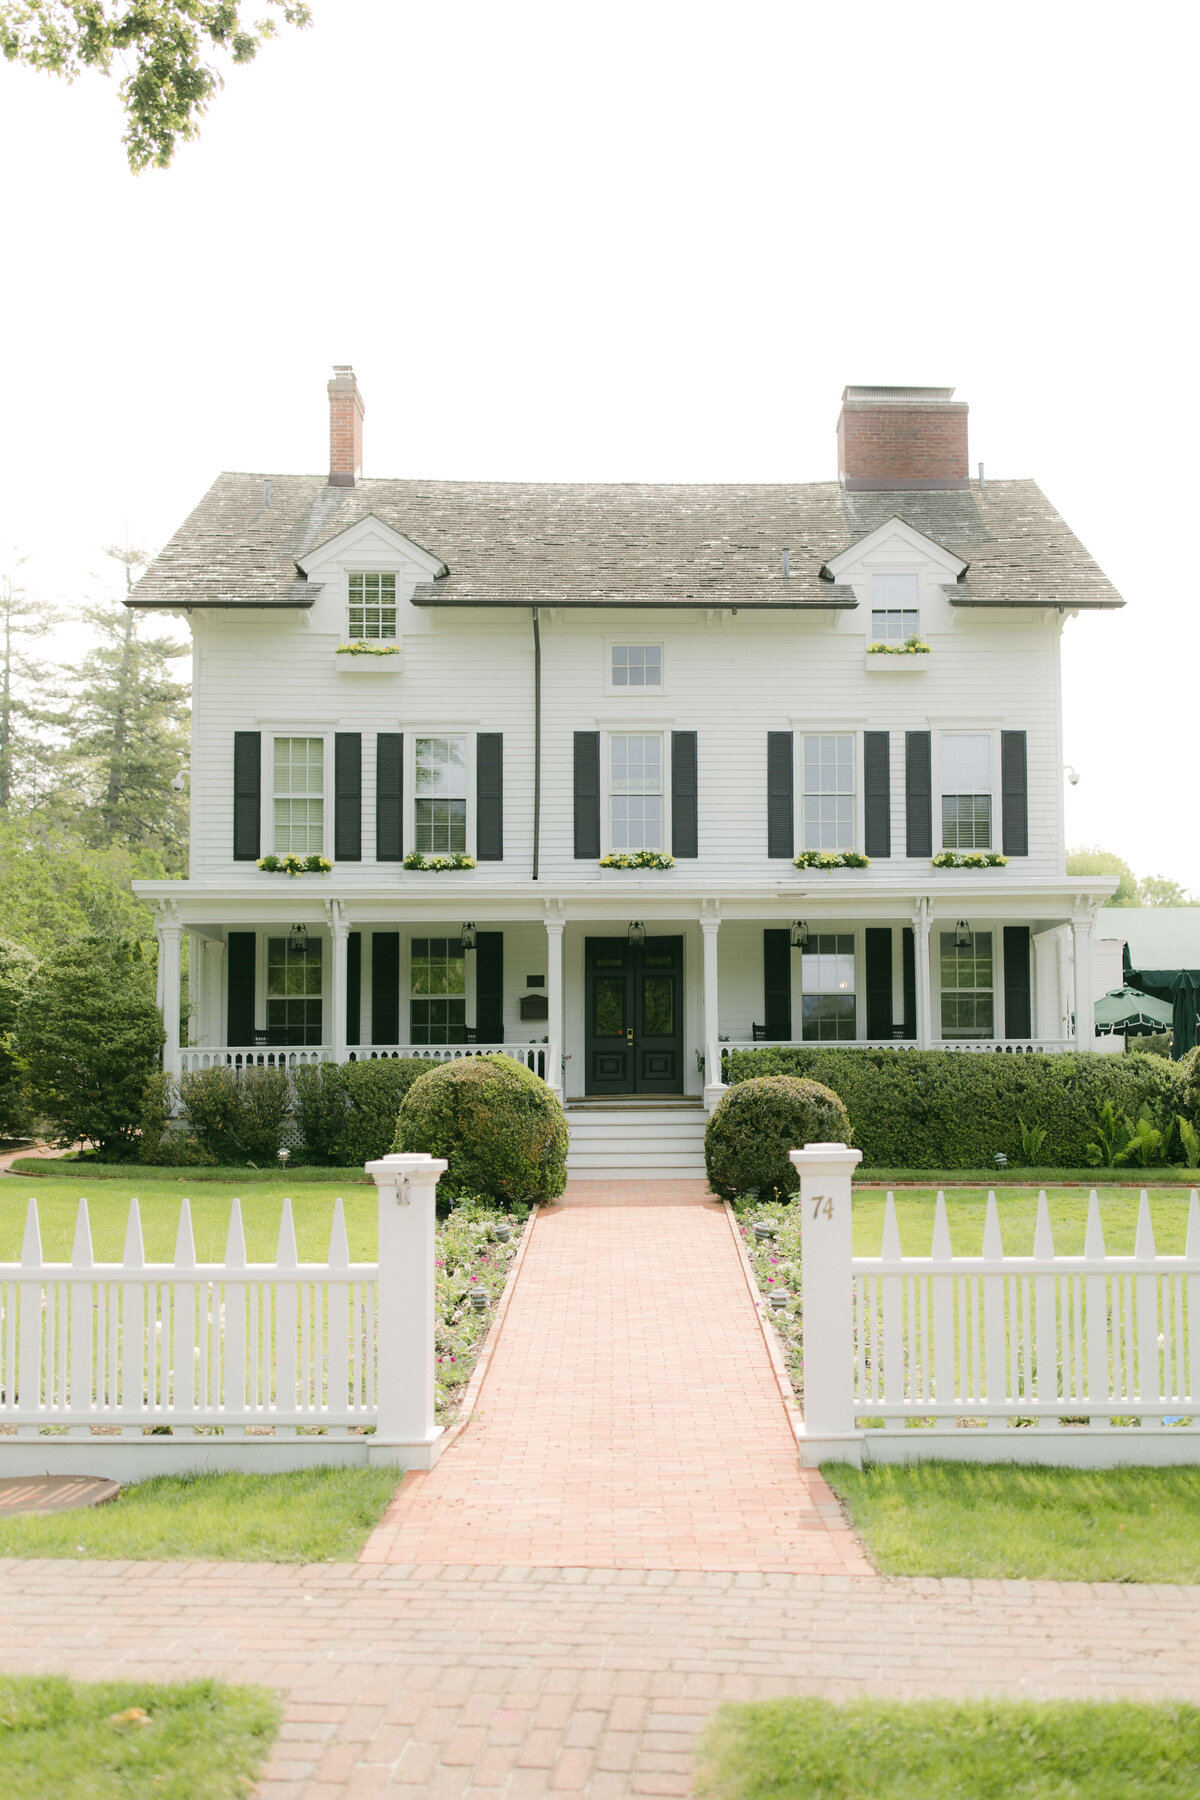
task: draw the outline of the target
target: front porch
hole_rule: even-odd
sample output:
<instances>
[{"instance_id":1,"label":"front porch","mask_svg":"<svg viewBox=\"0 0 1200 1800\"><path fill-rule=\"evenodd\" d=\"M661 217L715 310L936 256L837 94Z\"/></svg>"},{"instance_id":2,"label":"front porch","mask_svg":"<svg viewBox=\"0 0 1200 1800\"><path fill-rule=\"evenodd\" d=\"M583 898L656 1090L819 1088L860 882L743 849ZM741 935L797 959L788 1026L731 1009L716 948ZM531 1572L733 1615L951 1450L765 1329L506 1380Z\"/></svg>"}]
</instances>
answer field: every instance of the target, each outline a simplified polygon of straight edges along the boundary
<instances>
[{"instance_id":1,"label":"front porch","mask_svg":"<svg viewBox=\"0 0 1200 1800\"><path fill-rule=\"evenodd\" d=\"M1075 1029L1076 1014L1091 1018L1091 921L1098 897L1043 880L1016 885L985 878L917 893L849 886L710 897L679 893L677 881L630 878L619 890L542 896L432 882L427 902L370 894L314 895L300 887L273 897L188 892L189 884L145 884L159 907L159 997L166 1029L165 1066L178 1075L218 1064L242 1068L401 1055L443 1061L497 1050L518 1058L567 1100L703 1098L710 1109L723 1090L725 1057L735 1049L791 1044L1029 1054L1109 1047ZM182 980L183 937L188 939L186 996Z\"/></svg>"}]
</instances>

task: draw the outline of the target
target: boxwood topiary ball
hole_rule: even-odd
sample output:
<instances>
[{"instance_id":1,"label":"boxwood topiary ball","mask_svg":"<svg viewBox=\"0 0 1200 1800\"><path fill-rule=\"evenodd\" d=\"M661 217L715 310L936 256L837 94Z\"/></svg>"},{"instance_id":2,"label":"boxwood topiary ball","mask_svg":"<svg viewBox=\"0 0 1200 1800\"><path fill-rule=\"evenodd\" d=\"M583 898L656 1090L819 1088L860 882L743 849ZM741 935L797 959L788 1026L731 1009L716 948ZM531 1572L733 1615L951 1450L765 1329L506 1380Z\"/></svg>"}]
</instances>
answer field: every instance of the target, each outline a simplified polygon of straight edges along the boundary
<instances>
[{"instance_id":1,"label":"boxwood topiary ball","mask_svg":"<svg viewBox=\"0 0 1200 1800\"><path fill-rule=\"evenodd\" d=\"M721 1198L732 1199L755 1190L763 1200L784 1200L798 1191L799 1181L788 1152L814 1142L851 1142L852 1132L847 1110L834 1090L808 1079L786 1076L765 1076L741 1082L727 1090L708 1122L704 1144L710 1186Z\"/></svg>"},{"instance_id":2,"label":"boxwood topiary ball","mask_svg":"<svg viewBox=\"0 0 1200 1800\"><path fill-rule=\"evenodd\" d=\"M394 1151L428 1154L449 1160L439 1190L448 1196L484 1193L506 1202L553 1199L565 1189L568 1134L563 1108L547 1084L511 1057L485 1053L434 1067L411 1086L399 1109Z\"/></svg>"}]
</instances>

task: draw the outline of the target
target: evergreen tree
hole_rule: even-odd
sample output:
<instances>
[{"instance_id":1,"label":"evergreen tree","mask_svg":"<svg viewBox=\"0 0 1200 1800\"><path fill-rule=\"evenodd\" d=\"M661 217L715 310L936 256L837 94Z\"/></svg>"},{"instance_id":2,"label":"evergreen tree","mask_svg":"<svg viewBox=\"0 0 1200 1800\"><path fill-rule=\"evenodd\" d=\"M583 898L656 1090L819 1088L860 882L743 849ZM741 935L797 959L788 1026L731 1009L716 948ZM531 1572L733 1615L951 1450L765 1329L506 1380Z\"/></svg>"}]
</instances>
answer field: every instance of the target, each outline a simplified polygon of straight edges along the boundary
<instances>
[{"instance_id":1,"label":"evergreen tree","mask_svg":"<svg viewBox=\"0 0 1200 1800\"><path fill-rule=\"evenodd\" d=\"M187 854L187 799L170 785L187 756L190 738L189 689L173 672L172 665L189 647L165 636L140 637L138 614L119 601L84 608L82 614L100 640L84 659L72 708L69 759L79 774L76 816L83 838L93 844L159 852L167 874L185 873ZM150 558L141 550L111 547L105 552L123 567L126 594L132 589L135 576Z\"/></svg>"},{"instance_id":2,"label":"evergreen tree","mask_svg":"<svg viewBox=\"0 0 1200 1800\"><path fill-rule=\"evenodd\" d=\"M0 578L0 820L43 804L53 790L53 744L50 732L63 721L54 705L62 696L57 684L58 670L32 657L29 646L49 634L60 619L58 612L32 597L16 582L15 573L25 559L15 559Z\"/></svg>"}]
</instances>

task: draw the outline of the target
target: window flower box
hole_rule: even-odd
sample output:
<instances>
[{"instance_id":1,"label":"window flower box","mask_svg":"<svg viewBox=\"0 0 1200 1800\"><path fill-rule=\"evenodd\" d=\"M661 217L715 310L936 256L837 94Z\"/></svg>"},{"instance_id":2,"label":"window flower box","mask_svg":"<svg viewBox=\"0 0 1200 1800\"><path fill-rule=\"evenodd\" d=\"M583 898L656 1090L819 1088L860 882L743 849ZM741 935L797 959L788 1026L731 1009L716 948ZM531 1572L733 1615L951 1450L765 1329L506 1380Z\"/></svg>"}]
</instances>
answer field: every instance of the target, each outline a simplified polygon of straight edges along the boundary
<instances>
[{"instance_id":1,"label":"window flower box","mask_svg":"<svg viewBox=\"0 0 1200 1800\"><path fill-rule=\"evenodd\" d=\"M933 857L931 865L934 869L979 869L1005 867L1009 859L1004 854L995 851L979 852L959 852L944 850Z\"/></svg>"},{"instance_id":2,"label":"window flower box","mask_svg":"<svg viewBox=\"0 0 1200 1800\"><path fill-rule=\"evenodd\" d=\"M399 672L403 660L401 643L393 640L361 640L341 643L337 646L334 656L335 667L341 672L382 674Z\"/></svg>"},{"instance_id":3,"label":"window flower box","mask_svg":"<svg viewBox=\"0 0 1200 1800\"><path fill-rule=\"evenodd\" d=\"M462 851L446 855L429 855L415 850L408 853L403 859L402 866L405 870L438 873L465 870L473 870L476 866L475 859Z\"/></svg>"},{"instance_id":4,"label":"window flower box","mask_svg":"<svg viewBox=\"0 0 1200 1800\"><path fill-rule=\"evenodd\" d=\"M612 852L600 859L599 865L600 869L629 871L640 870L669 870L675 868L675 861L671 854L648 850Z\"/></svg>"},{"instance_id":5,"label":"window flower box","mask_svg":"<svg viewBox=\"0 0 1200 1800\"><path fill-rule=\"evenodd\" d=\"M866 669L876 672L902 673L916 670L927 666L926 660L931 653L930 645L918 637L912 636L898 644L879 641L873 642L867 646L865 658Z\"/></svg>"},{"instance_id":6,"label":"window flower box","mask_svg":"<svg viewBox=\"0 0 1200 1800\"><path fill-rule=\"evenodd\" d=\"M804 850L793 859L796 869L807 870L813 869L829 871L849 869L866 869L870 867L870 859L861 853L854 851L835 852L812 850Z\"/></svg>"},{"instance_id":7,"label":"window flower box","mask_svg":"<svg viewBox=\"0 0 1200 1800\"><path fill-rule=\"evenodd\" d=\"M293 853L287 853L282 856L269 854L257 860L257 866L262 873L283 874L293 878L305 874L326 875L332 871L334 865L331 860L315 853L301 857Z\"/></svg>"}]
</instances>

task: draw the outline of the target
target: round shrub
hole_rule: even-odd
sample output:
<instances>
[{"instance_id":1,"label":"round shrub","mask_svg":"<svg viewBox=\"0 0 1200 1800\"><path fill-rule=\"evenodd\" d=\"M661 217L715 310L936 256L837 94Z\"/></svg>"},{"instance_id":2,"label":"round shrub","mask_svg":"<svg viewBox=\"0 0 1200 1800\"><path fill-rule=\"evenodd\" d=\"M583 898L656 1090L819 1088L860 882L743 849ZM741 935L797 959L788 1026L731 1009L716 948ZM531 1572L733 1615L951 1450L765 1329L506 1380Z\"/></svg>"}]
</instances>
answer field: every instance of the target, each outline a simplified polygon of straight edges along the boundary
<instances>
[{"instance_id":1,"label":"round shrub","mask_svg":"<svg viewBox=\"0 0 1200 1800\"><path fill-rule=\"evenodd\" d=\"M506 1202L554 1199L566 1186L567 1127L562 1107L547 1084L509 1056L492 1054L465 1058L433 1068L412 1085L400 1106L393 1148L398 1152L427 1153L449 1161L439 1189L449 1197L464 1193L486 1193Z\"/></svg>"},{"instance_id":2,"label":"round shrub","mask_svg":"<svg viewBox=\"0 0 1200 1800\"><path fill-rule=\"evenodd\" d=\"M711 1116L705 1134L706 1164L710 1186L720 1197L731 1200L755 1190L763 1200L779 1200L798 1192L799 1180L788 1153L811 1142L850 1142L852 1133L847 1110L834 1090L812 1080L781 1075L755 1078L729 1088Z\"/></svg>"}]
</instances>

